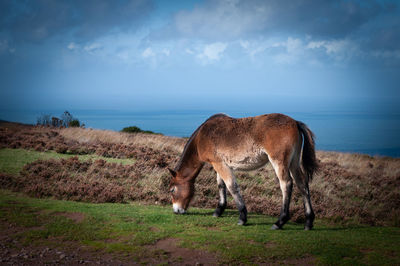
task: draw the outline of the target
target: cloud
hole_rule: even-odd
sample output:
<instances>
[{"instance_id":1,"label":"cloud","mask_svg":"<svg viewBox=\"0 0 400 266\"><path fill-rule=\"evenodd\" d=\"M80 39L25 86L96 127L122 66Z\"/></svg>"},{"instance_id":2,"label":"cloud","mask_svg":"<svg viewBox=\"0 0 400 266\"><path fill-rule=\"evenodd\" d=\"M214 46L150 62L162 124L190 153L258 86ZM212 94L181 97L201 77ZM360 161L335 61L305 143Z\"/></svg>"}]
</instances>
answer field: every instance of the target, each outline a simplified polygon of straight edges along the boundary
<instances>
[{"instance_id":1,"label":"cloud","mask_svg":"<svg viewBox=\"0 0 400 266\"><path fill-rule=\"evenodd\" d=\"M153 57L156 55L150 47L146 48L142 53L142 57L146 58Z\"/></svg>"},{"instance_id":2,"label":"cloud","mask_svg":"<svg viewBox=\"0 0 400 266\"><path fill-rule=\"evenodd\" d=\"M87 0L83 1L75 0L65 0L51 1L47 0L25 1L9 1L0 1L0 32L5 32L12 37L13 40L20 42L39 42L60 34L70 34L76 39L83 41L88 41L108 33L119 30L128 31L135 30L145 21L148 14L153 8L152 1L142 0L111 1L105 0Z\"/></svg>"},{"instance_id":3,"label":"cloud","mask_svg":"<svg viewBox=\"0 0 400 266\"><path fill-rule=\"evenodd\" d=\"M204 3L190 10L184 10L176 13L171 23L163 29L165 34L158 31L153 36L168 38L195 38L216 41L224 41L261 36L270 37L279 33L285 33L289 35L301 34L324 38L328 37L339 38L345 37L355 32L362 26L373 20L381 14L391 12L394 8L389 8L377 0L358 1L354 0L345 1L293 0L273 0L269 1L255 0L208 0Z\"/></svg>"},{"instance_id":4,"label":"cloud","mask_svg":"<svg viewBox=\"0 0 400 266\"><path fill-rule=\"evenodd\" d=\"M319 50L323 50L325 54L336 61L345 61L358 56L361 57L365 57L365 55L357 44L351 41L346 39L340 40L331 40L315 41L311 41L307 44L306 48L312 51Z\"/></svg>"},{"instance_id":5,"label":"cloud","mask_svg":"<svg viewBox=\"0 0 400 266\"><path fill-rule=\"evenodd\" d=\"M173 25L174 31L179 35L185 37L194 38L198 37L208 39L227 39L238 38L249 32L261 30L268 16L268 10L257 4L251 5L243 4L246 2L236 1L208 1L203 7L197 7L190 11L182 11L177 13L174 18Z\"/></svg>"},{"instance_id":6,"label":"cloud","mask_svg":"<svg viewBox=\"0 0 400 266\"><path fill-rule=\"evenodd\" d=\"M79 47L76 43L72 42L66 47L70 50L73 51L79 49Z\"/></svg>"},{"instance_id":7,"label":"cloud","mask_svg":"<svg viewBox=\"0 0 400 266\"><path fill-rule=\"evenodd\" d=\"M87 45L83 48L86 52L91 53L93 53L94 52L102 49L103 48L101 44L97 43L92 43Z\"/></svg>"},{"instance_id":8,"label":"cloud","mask_svg":"<svg viewBox=\"0 0 400 266\"><path fill-rule=\"evenodd\" d=\"M304 51L305 47L299 48L299 42L308 43L310 39L314 42L308 48L315 51L308 51L308 54L318 53L322 50L316 49L318 44L323 51L319 56L324 55L329 59L342 60L356 56L350 54L355 51L360 55L369 57L373 54L386 54L399 51L400 37L399 2L394 0L367 0L363 1L353 0L326 1L314 0L272 0L268 1L258 0L206 0L192 8L176 12L169 23L163 28L153 31L149 35L149 40L195 40L200 42L213 43L219 42L232 44L239 41L240 45L252 59L258 54L276 52L283 54L279 48L285 47L293 57L293 53ZM189 46L185 51L190 54L193 48ZM287 61L287 56L281 56L282 62ZM274 46L269 40L278 39ZM292 42L287 42L288 38L292 38ZM203 58L207 57L203 54Z\"/></svg>"},{"instance_id":9,"label":"cloud","mask_svg":"<svg viewBox=\"0 0 400 266\"><path fill-rule=\"evenodd\" d=\"M170 54L170 50L165 48L162 50L162 53L167 56L171 55Z\"/></svg>"},{"instance_id":10,"label":"cloud","mask_svg":"<svg viewBox=\"0 0 400 266\"><path fill-rule=\"evenodd\" d=\"M189 54L193 55L195 52L192 50L188 48L186 48L185 51L188 55Z\"/></svg>"},{"instance_id":11,"label":"cloud","mask_svg":"<svg viewBox=\"0 0 400 266\"><path fill-rule=\"evenodd\" d=\"M206 60L207 62L218 61L222 57L223 53L227 47L227 45L226 43L216 42L205 46L203 50L199 55L198 53L198 58Z\"/></svg>"},{"instance_id":12,"label":"cloud","mask_svg":"<svg viewBox=\"0 0 400 266\"><path fill-rule=\"evenodd\" d=\"M297 63L300 59L302 57L306 54L305 53L303 42L301 39L297 38L288 37L287 41L274 43L269 47L278 48L285 48L285 50L280 52L275 52L273 55L273 60L278 64L292 64Z\"/></svg>"}]
</instances>

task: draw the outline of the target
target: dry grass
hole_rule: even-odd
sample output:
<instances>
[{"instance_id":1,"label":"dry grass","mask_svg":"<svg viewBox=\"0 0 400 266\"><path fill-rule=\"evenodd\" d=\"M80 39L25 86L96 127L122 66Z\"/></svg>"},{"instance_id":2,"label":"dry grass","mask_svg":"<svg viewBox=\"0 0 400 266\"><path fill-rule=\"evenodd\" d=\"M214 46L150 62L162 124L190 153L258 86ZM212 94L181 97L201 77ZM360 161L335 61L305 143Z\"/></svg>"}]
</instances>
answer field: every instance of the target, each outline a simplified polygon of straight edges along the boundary
<instances>
[{"instance_id":1,"label":"dry grass","mask_svg":"<svg viewBox=\"0 0 400 266\"><path fill-rule=\"evenodd\" d=\"M109 131L76 128L66 129L55 129L20 126L9 127L2 125L0 129L0 146L4 147L42 150L51 149L61 152L80 153L95 153L106 157L125 158L135 158L136 162L132 167L91 161L87 166L78 160L61 161L38 161L26 166L18 177L4 175L0 176L1 186L28 193L39 197L50 196L61 198L97 202L123 202L137 200L153 203L169 204L169 196L166 190L170 178L166 167L175 167L186 140L158 135L132 134ZM400 158L372 157L367 155L317 151L321 167L310 186L312 201L317 217L330 219L336 222L359 222L374 225L400 225ZM268 165L254 172L237 172L239 184L249 211L276 216L280 213L281 193L272 167ZM218 196L215 171L207 164L196 180L196 193L191 206L212 208L216 206ZM292 219L299 222L304 219L301 196L295 188L291 207ZM229 207L235 208L231 199Z\"/></svg>"},{"instance_id":2,"label":"dry grass","mask_svg":"<svg viewBox=\"0 0 400 266\"><path fill-rule=\"evenodd\" d=\"M132 145L143 146L154 149L161 150L166 148L178 152L182 151L185 143L185 139L174 137L169 137L161 135L153 134L136 133L136 134L112 131L110 130L82 129L84 128L67 128L60 130L60 135L68 140L79 141L77 142L87 144L100 143L106 143L119 144Z\"/></svg>"}]
</instances>

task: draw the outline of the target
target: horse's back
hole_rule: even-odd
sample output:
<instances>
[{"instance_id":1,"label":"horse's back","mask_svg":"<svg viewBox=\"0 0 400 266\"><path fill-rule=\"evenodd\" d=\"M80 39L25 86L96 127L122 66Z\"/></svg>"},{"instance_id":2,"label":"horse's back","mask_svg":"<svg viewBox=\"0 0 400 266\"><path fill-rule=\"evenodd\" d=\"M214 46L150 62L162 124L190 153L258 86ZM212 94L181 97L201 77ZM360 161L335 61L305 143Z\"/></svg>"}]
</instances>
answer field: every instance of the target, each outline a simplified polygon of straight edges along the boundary
<instances>
[{"instance_id":1,"label":"horse's back","mask_svg":"<svg viewBox=\"0 0 400 266\"><path fill-rule=\"evenodd\" d=\"M247 170L246 169L257 168L268 162L268 156L274 156L278 153L290 148L298 138L297 122L286 115L278 114L268 114L259 116L242 118L237 119L224 115L220 115L212 117L203 124L199 129L197 139L198 149L199 155L205 159L205 161L222 160L229 164L234 168Z\"/></svg>"}]
</instances>

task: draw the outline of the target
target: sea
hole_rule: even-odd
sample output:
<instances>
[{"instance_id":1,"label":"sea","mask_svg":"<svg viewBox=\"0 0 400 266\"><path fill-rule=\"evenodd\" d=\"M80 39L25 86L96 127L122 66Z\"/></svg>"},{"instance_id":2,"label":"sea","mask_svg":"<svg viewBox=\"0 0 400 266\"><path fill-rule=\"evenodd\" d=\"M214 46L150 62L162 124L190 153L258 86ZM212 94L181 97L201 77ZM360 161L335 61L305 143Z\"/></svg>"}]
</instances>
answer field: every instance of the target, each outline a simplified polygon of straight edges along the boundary
<instances>
[{"instance_id":1,"label":"sea","mask_svg":"<svg viewBox=\"0 0 400 266\"><path fill-rule=\"evenodd\" d=\"M400 114L384 114L364 112L328 112L289 112L285 113L295 119L306 123L316 136L316 146L318 150L368 154L372 156L381 156L400 157ZM85 128L105 129L119 131L124 127L137 126L144 130L149 130L169 136L189 137L196 128L210 116L219 112L215 110L185 110L135 111L103 110L69 110L71 114L85 124ZM16 111L0 110L0 120L35 124L38 117L44 114L60 117L63 112L54 110L25 111L21 110ZM263 114L258 112L230 112L226 114L235 117L243 117Z\"/></svg>"}]
</instances>

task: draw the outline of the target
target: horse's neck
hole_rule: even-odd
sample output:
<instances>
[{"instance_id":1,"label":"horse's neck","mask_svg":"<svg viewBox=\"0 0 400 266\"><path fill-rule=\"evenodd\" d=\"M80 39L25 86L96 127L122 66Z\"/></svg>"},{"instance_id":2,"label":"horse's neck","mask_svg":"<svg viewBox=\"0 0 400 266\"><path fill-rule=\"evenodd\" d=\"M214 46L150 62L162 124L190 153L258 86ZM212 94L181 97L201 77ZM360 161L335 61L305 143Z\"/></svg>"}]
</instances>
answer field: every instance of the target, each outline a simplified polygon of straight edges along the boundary
<instances>
[{"instance_id":1,"label":"horse's neck","mask_svg":"<svg viewBox=\"0 0 400 266\"><path fill-rule=\"evenodd\" d=\"M181 173L181 174L184 178L188 178L195 179L200 171L204 163L199 160L197 152L197 148L196 145L192 142L186 147L181 157L180 162L176 171Z\"/></svg>"}]
</instances>

